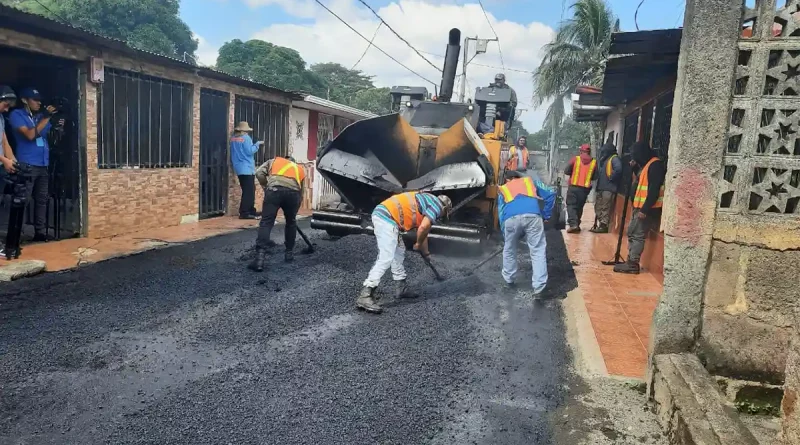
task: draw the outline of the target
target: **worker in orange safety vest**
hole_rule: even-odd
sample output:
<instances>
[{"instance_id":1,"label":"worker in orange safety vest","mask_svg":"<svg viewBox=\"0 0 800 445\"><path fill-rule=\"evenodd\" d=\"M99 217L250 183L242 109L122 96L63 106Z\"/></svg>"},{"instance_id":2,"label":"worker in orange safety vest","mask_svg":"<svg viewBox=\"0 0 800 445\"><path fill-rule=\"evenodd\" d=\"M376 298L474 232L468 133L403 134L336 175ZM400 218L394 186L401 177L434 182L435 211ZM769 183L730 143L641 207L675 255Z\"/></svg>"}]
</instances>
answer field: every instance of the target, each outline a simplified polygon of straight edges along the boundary
<instances>
[{"instance_id":1,"label":"worker in orange safety vest","mask_svg":"<svg viewBox=\"0 0 800 445\"><path fill-rule=\"evenodd\" d=\"M296 217L301 205L303 182L306 176L302 167L298 165L292 157L277 157L262 164L256 171L256 178L264 189L264 197L262 205L262 216L259 226L256 244L256 255L252 263L247 267L258 272L263 271L268 247L271 243L270 238L278 210L282 209L285 220L284 236L285 240L285 262L291 262L294 258L293 253L297 231Z\"/></svg>"},{"instance_id":2,"label":"worker in orange safety vest","mask_svg":"<svg viewBox=\"0 0 800 445\"><path fill-rule=\"evenodd\" d=\"M640 270L640 259L645 246L645 241L650 230L657 225L660 220L661 210L663 205L666 170L664 163L649 146L646 142L636 142L631 149L632 159L630 163L633 168L639 168L637 185L633 197L633 211L628 227L628 254L626 262L615 266L613 271L619 273L638 274Z\"/></svg>"},{"instance_id":3,"label":"worker in orange safety vest","mask_svg":"<svg viewBox=\"0 0 800 445\"><path fill-rule=\"evenodd\" d=\"M566 202L568 217L568 226L567 233L576 233L581 231L580 225L584 207L592 188L592 181L596 179L597 167L597 161L590 155L590 144L585 144L580 147L580 155L572 158L563 172L568 178L568 186Z\"/></svg>"},{"instance_id":4,"label":"worker in orange safety vest","mask_svg":"<svg viewBox=\"0 0 800 445\"><path fill-rule=\"evenodd\" d=\"M437 196L424 192L405 192L393 196L385 200L374 209L372 215L373 229L378 248L378 256L364 283L356 302L358 308L371 313L379 313L383 310L378 303L374 293L386 271L391 268L394 281L397 283L397 298L408 298L416 296L408 288L406 281L406 274L403 263L406 249L401 237L402 233L416 230L416 241L413 247L426 258L430 256L427 238L433 223L446 215L452 205L450 198L444 195Z\"/></svg>"},{"instance_id":5,"label":"worker in orange safety vest","mask_svg":"<svg viewBox=\"0 0 800 445\"><path fill-rule=\"evenodd\" d=\"M526 144L526 137L523 136L519 138L516 145L512 145L509 149L509 156L506 166L506 171L524 171L531 168L529 161L529 151Z\"/></svg>"}]
</instances>

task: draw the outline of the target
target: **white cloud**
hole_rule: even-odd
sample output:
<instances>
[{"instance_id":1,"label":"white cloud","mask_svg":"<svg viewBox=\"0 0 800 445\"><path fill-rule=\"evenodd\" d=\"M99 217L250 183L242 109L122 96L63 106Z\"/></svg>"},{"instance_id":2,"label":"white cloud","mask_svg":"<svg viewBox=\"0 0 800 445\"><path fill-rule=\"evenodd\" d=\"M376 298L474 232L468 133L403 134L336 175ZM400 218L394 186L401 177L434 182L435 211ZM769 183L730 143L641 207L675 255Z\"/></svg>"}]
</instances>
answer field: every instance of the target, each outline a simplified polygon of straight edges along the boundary
<instances>
[{"instance_id":1,"label":"white cloud","mask_svg":"<svg viewBox=\"0 0 800 445\"><path fill-rule=\"evenodd\" d=\"M312 0L245 0L250 7L257 10L260 6L277 5L293 16L304 19L309 23L297 24L273 24L255 33L252 37L297 50L308 63L337 62L351 68L367 46L366 42ZM378 14L403 37L421 51L444 55L449 29L458 27L464 36L476 36L491 39L494 35L478 3L461 5L451 0L397 0L377 10ZM504 20L499 21L489 12L492 25L499 35L505 67L532 72L539 65L542 46L551 40L554 30L540 22L522 23ZM433 86L401 67L374 48L370 49L357 68L373 76L377 86L408 85L424 85L433 93ZM442 76L417 55L383 25L373 43L416 72L439 85ZM538 130L545 115L545 107L531 109L532 86L530 73L506 70L507 81L516 90L520 103L519 108L528 108L520 118L530 131ZM371 12L354 0L324 0L327 6L368 39L372 36L379 22ZM496 43L490 43L487 54L478 55L468 67L467 97L471 97L476 87L490 84L502 64ZM197 53L200 63L211 64L215 62L218 49L210 45L201 36L196 36L201 42ZM431 62L440 67L444 61L441 57L424 54ZM456 84L456 93L460 88L461 59Z\"/></svg>"},{"instance_id":2,"label":"white cloud","mask_svg":"<svg viewBox=\"0 0 800 445\"><path fill-rule=\"evenodd\" d=\"M206 39L199 35L193 33L193 37L198 40L198 48L196 52L197 61L200 65L209 66L215 65L218 54L219 48L210 44Z\"/></svg>"}]
</instances>

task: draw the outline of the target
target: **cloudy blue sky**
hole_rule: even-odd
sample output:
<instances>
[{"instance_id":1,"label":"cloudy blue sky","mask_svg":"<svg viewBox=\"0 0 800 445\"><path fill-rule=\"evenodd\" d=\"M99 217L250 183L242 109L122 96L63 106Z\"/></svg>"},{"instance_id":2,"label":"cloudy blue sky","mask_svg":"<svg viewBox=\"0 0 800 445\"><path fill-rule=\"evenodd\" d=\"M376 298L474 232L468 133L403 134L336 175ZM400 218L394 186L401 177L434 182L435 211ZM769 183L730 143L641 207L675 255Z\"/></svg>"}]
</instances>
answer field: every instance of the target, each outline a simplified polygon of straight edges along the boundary
<instances>
[{"instance_id":1,"label":"cloudy blue sky","mask_svg":"<svg viewBox=\"0 0 800 445\"><path fill-rule=\"evenodd\" d=\"M214 64L219 46L230 40L257 38L296 49L307 63L337 62L349 67L354 66L368 44L312 0L182 0L181 14L200 40L199 61L204 64ZM530 106L532 89L529 72L539 64L542 46L549 41L562 16L562 0L482 0L490 21L499 36L502 59L496 45L490 45L488 53L477 56L468 70L467 90L472 91L476 86L489 83L500 66L505 65L508 81L516 90L523 108L528 108L521 117L528 129L534 131L540 128L544 113L543 106L536 109ZM477 0L364 0L393 28L437 65L441 65L448 30L453 27L461 28L462 34L490 38L494 36ZM370 49L356 68L375 76L374 81L379 86L404 85L425 85L426 82L374 49ZM685 0L645 0L637 16L640 30L681 27ZM374 43L423 77L438 83L437 72L383 26L378 31ZM320 0L365 36L371 38L380 22L358 0ZM607 0L621 21L623 30L635 30L634 13L640 0ZM566 0L567 9L574 0Z\"/></svg>"}]
</instances>

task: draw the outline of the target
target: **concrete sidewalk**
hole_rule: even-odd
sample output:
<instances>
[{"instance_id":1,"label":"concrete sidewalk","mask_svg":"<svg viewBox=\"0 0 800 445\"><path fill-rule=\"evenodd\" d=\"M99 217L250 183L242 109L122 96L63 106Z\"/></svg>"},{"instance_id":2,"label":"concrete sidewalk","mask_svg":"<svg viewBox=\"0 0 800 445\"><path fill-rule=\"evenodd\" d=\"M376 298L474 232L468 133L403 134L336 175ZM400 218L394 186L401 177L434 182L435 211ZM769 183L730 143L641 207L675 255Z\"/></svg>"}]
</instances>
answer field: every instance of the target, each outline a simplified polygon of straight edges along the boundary
<instances>
[{"instance_id":1,"label":"concrete sidewalk","mask_svg":"<svg viewBox=\"0 0 800 445\"><path fill-rule=\"evenodd\" d=\"M225 216L197 222L104 238L76 238L37 244L24 245L21 259L9 261L0 258L0 267L25 261L45 261L47 272L64 271L88 264L95 263L109 259L134 254L174 244L186 243L241 230L258 227L259 220L241 220L236 217ZM302 210L297 217L306 218L311 214L311 210ZM278 221L283 221L283 216L279 212Z\"/></svg>"}]
</instances>

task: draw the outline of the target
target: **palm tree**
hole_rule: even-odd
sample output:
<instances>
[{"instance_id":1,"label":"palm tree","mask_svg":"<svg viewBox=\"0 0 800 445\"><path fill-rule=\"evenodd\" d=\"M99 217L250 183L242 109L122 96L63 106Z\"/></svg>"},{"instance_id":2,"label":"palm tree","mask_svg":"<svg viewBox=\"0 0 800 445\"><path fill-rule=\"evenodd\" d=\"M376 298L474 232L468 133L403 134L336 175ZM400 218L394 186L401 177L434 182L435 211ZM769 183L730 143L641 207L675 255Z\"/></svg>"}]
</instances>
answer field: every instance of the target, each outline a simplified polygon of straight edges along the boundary
<instances>
[{"instance_id":1,"label":"palm tree","mask_svg":"<svg viewBox=\"0 0 800 445\"><path fill-rule=\"evenodd\" d=\"M565 116L565 102L578 85L601 86L612 33L619 31L619 21L604 0L578 0L571 7L573 17L560 24L553 41L544 46L544 59L533 75L534 89L533 103L538 106L548 101L553 101L547 111L544 127L551 131L551 160L555 157L555 135ZM595 132L591 130L592 140L592 147L594 147Z\"/></svg>"}]
</instances>

